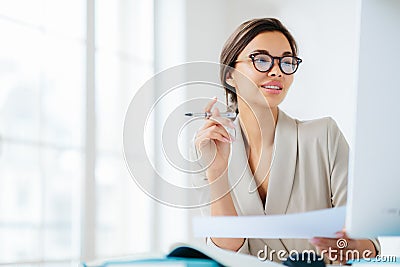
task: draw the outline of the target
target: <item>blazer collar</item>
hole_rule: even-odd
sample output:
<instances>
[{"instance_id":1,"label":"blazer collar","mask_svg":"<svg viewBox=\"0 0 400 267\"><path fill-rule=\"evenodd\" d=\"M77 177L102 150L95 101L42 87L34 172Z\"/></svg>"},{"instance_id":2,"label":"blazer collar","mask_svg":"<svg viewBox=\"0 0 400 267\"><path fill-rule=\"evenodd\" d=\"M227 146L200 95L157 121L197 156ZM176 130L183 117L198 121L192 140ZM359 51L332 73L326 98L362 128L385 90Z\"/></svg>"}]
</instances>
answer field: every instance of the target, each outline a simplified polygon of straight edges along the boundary
<instances>
[{"instance_id":1,"label":"blazer collar","mask_svg":"<svg viewBox=\"0 0 400 267\"><path fill-rule=\"evenodd\" d=\"M283 112L279 110L278 116L278 120L275 132L275 158L272 164L269 180L266 202L264 207L257 190L251 190L254 183L254 178L249 167L245 144L238 118L235 122L236 126L236 140L232 144L231 158L228 171L229 176L229 180L232 186L234 194L232 196L238 215L262 215L285 214L287 209L292 189L297 159L297 124L295 120L289 117ZM261 239L266 245L277 250L287 250L281 239Z\"/></svg>"},{"instance_id":2,"label":"blazer collar","mask_svg":"<svg viewBox=\"0 0 400 267\"><path fill-rule=\"evenodd\" d=\"M236 140L232 144L231 149L231 157L229 162L228 173L229 180L234 194L232 196L238 215L265 215L263 206L257 190L253 191L250 189L252 184L255 182L249 166L244 138L238 117L235 121Z\"/></svg>"},{"instance_id":3,"label":"blazer collar","mask_svg":"<svg viewBox=\"0 0 400 267\"><path fill-rule=\"evenodd\" d=\"M275 132L275 154L271 169L267 193L265 208L265 213L270 215L275 214L285 214L287 209L292 190L295 173L295 170L297 162L297 125L296 121L288 116L283 112L279 110L278 120Z\"/></svg>"},{"instance_id":4,"label":"blazer collar","mask_svg":"<svg viewBox=\"0 0 400 267\"><path fill-rule=\"evenodd\" d=\"M285 214L286 212L292 190L297 160L297 124L295 120L286 115L283 111L279 110L277 123L275 133L275 154L270 173L269 182L265 206L262 203L257 190L252 190L254 187L254 178L249 166L245 143L238 117L235 121L236 127L236 140L232 144L231 157L229 167L229 179L234 192L233 196L235 205L240 216L243 215Z\"/></svg>"}]
</instances>

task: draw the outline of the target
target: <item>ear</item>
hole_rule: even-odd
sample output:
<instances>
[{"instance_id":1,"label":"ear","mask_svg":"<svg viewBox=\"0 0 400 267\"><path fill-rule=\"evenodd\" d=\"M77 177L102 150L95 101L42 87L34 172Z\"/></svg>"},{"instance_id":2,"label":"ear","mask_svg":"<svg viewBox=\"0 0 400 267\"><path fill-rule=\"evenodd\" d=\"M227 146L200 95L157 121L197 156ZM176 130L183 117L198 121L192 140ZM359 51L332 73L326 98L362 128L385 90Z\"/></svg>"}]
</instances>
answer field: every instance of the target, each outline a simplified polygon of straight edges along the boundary
<instances>
[{"instance_id":1,"label":"ear","mask_svg":"<svg viewBox=\"0 0 400 267\"><path fill-rule=\"evenodd\" d=\"M236 83L234 78L233 73L232 71L228 71L226 74L225 80L227 84L235 88L236 87Z\"/></svg>"}]
</instances>

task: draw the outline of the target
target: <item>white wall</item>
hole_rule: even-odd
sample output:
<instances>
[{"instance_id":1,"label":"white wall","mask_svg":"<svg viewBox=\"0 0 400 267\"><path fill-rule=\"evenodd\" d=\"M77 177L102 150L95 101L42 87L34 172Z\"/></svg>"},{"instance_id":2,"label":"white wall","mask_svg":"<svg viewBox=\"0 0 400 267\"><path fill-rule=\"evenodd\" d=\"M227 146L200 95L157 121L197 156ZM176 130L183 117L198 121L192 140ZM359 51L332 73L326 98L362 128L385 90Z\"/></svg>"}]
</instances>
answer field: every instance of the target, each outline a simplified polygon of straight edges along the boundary
<instances>
[{"instance_id":1,"label":"white wall","mask_svg":"<svg viewBox=\"0 0 400 267\"><path fill-rule=\"evenodd\" d=\"M185 63L185 41L184 37L187 29L185 25L185 7L184 0L172 0L168 1L160 0L155 0L155 73L158 73L170 67ZM170 246L177 241L185 241L189 232L188 214L186 210L167 206L158 202L153 202L153 223L152 227L154 232L152 237L155 238L153 251L169 251ZM157 122L157 133L161 133L165 122L161 111L156 118ZM166 111L175 106L171 101L160 101L158 109ZM158 155L156 159L156 163L163 173L167 173L167 170L163 168L163 157ZM155 136L155 146L161 147L159 141ZM163 192L163 188L156 188L160 186L155 184L156 189ZM171 229L179 229L179 231L171 231ZM179 102L184 99L174 99ZM159 87L155 89L163 92ZM180 179L183 177L175 177L175 179Z\"/></svg>"},{"instance_id":2,"label":"white wall","mask_svg":"<svg viewBox=\"0 0 400 267\"><path fill-rule=\"evenodd\" d=\"M289 28L298 43L300 56L303 60L287 98L280 107L294 117L301 119L310 119L325 116L331 116L336 120L350 143L352 142L353 130L356 77L356 68L358 40L359 3L354 0L325 1L315 0L295 1L283 0L279 1L265 0L240 1L224 0L216 1L210 0L202 1L187 1L187 37L187 61L204 60L218 62L219 54L224 42L233 30L243 21L257 17L277 17Z\"/></svg>"}]
</instances>

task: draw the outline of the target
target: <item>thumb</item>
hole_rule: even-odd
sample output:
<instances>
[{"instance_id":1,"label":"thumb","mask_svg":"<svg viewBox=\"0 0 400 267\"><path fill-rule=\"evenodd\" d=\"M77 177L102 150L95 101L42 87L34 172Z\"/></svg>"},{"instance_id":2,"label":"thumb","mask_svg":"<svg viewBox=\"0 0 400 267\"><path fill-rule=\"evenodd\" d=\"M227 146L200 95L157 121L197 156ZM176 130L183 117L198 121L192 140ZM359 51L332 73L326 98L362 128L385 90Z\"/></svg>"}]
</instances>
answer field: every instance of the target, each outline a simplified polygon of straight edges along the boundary
<instances>
[{"instance_id":1,"label":"thumb","mask_svg":"<svg viewBox=\"0 0 400 267\"><path fill-rule=\"evenodd\" d=\"M221 116L220 115L220 112L218 108L217 107L213 109L215 110L212 111L212 116L217 117Z\"/></svg>"}]
</instances>

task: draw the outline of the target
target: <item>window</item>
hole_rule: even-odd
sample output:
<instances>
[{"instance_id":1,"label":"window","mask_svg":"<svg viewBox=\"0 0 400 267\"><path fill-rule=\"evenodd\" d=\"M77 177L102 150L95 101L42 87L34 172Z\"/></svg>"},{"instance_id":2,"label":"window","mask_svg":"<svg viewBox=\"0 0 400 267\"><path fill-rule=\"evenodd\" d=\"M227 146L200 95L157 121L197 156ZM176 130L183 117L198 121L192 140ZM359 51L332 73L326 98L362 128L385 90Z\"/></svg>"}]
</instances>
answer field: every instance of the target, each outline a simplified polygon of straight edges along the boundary
<instances>
[{"instance_id":1,"label":"window","mask_svg":"<svg viewBox=\"0 0 400 267\"><path fill-rule=\"evenodd\" d=\"M130 176L123 157L122 137L125 114L129 104L137 89L148 79L152 76L154 67L153 50L153 5L152 1L129 1L102 0L96 2L96 57L96 126L96 136L97 140L96 157L96 202L98 203L96 211L96 255L104 257L123 253L142 252L150 250L150 232L151 204L150 200L136 185Z\"/></svg>"},{"instance_id":2,"label":"window","mask_svg":"<svg viewBox=\"0 0 400 267\"><path fill-rule=\"evenodd\" d=\"M148 237L150 230L150 201L133 183L125 166L122 153L122 129L124 114L135 89L153 74L153 1L95 0L95 63L94 67L95 79L94 95L96 127L92 137L95 141L95 151L90 151L85 143L87 133L86 108L87 18L87 8L94 8L82 0L33 1L29 0L2 0L0 6L0 33L2 37L0 53L0 258L0 264L10 264L71 266L88 250L94 250L93 257L114 256L148 250L151 242ZM95 202L84 205L84 178L88 154L95 161L94 175ZM95 210L93 238L94 248L89 248L82 245L86 208Z\"/></svg>"}]
</instances>

